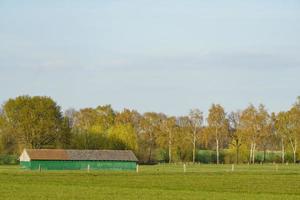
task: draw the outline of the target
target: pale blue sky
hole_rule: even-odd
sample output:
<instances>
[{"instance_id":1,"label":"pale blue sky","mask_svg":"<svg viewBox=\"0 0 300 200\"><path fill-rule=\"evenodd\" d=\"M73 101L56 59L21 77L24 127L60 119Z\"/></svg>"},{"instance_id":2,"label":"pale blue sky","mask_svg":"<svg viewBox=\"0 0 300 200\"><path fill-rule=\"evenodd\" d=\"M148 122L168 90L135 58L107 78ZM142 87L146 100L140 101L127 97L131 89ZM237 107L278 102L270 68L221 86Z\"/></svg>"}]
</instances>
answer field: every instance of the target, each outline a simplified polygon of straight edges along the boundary
<instances>
[{"instance_id":1,"label":"pale blue sky","mask_svg":"<svg viewBox=\"0 0 300 200\"><path fill-rule=\"evenodd\" d=\"M0 99L2 103L9 98L25 94L50 96L65 109L72 107L76 108L93 107L97 105L110 104L117 110L127 107L136 109L141 112L150 111L159 111L177 115L186 114L192 108L196 107L206 112L212 103L221 103L228 111L245 108L249 103L264 103L271 112L287 109L300 94L300 1L296 0L228 0L224 1L208 0L195 1L169 0L109 0L111 1L61 0L42 1L36 0L0 0Z\"/></svg>"}]
</instances>

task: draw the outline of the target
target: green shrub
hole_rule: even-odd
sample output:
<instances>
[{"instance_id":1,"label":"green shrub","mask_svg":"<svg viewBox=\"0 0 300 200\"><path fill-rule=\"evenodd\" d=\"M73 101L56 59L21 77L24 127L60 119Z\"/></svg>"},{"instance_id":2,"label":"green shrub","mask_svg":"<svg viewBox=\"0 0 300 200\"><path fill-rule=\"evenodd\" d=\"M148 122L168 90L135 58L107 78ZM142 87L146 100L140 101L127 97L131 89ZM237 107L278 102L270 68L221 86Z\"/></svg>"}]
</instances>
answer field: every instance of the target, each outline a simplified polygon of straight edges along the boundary
<instances>
[{"instance_id":1,"label":"green shrub","mask_svg":"<svg viewBox=\"0 0 300 200\"><path fill-rule=\"evenodd\" d=\"M210 150L199 150L197 153L196 157L196 161L202 163L216 163L217 161L217 156L216 151ZM223 150L222 149L219 153L219 161L220 163L224 163L225 155L225 151Z\"/></svg>"},{"instance_id":2,"label":"green shrub","mask_svg":"<svg viewBox=\"0 0 300 200\"><path fill-rule=\"evenodd\" d=\"M279 151L269 151L265 152L265 156L263 151L256 151L255 154L255 162L258 163L262 162L269 163L274 163L272 162L280 163L281 161L281 152ZM197 153L196 157L196 161L202 163L216 163L216 151L210 150L199 150ZM225 149L220 151L219 159L221 164L222 163L226 164L235 163L236 161L236 153L234 149ZM245 163L249 162L249 151L241 147L240 152L239 159L239 163ZM289 152L285 154L285 162L289 162L289 163L293 162L293 154Z\"/></svg>"},{"instance_id":3,"label":"green shrub","mask_svg":"<svg viewBox=\"0 0 300 200\"><path fill-rule=\"evenodd\" d=\"M0 165L15 165L19 164L18 156L16 155L0 155Z\"/></svg>"}]
</instances>

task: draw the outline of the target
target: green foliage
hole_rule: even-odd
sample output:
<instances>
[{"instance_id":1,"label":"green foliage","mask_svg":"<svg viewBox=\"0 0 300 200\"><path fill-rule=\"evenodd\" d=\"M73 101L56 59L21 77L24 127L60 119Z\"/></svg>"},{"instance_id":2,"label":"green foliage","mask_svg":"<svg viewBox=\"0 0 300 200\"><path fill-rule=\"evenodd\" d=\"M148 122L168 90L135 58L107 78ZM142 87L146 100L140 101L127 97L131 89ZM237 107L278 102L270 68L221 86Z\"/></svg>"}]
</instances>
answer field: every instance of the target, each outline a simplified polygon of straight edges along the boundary
<instances>
[{"instance_id":1,"label":"green foliage","mask_svg":"<svg viewBox=\"0 0 300 200\"><path fill-rule=\"evenodd\" d=\"M60 107L49 97L41 97L37 96L33 97L25 96L21 96L14 99L10 99L4 104L3 109L3 114L5 117L6 131L14 136L20 148L24 147L33 148L42 148L50 145L55 146L56 141L60 134L62 130L62 115Z\"/></svg>"},{"instance_id":2,"label":"green foliage","mask_svg":"<svg viewBox=\"0 0 300 200\"><path fill-rule=\"evenodd\" d=\"M73 136L71 131L72 131L69 119L67 118L69 117L64 117L62 123L61 129L61 133L58 135L57 140L57 145L55 145L59 148L61 148L65 149L70 148L72 139Z\"/></svg>"},{"instance_id":3,"label":"green foliage","mask_svg":"<svg viewBox=\"0 0 300 200\"><path fill-rule=\"evenodd\" d=\"M264 151L257 151L255 155L255 162L258 163L271 163L275 162L280 163L281 160L280 155L281 157L281 152L277 151L273 152L273 151L262 152ZM203 163L209 164L212 163L216 163L216 151L210 150L199 150L197 154L196 161ZM225 149L220 152L220 162L226 164L235 163L236 159L235 150L233 149ZM248 149L247 149L243 147L241 148L240 157L240 163L248 163L248 158L249 154ZM287 153L286 156L286 162L290 162L289 163L293 162L293 157L292 153Z\"/></svg>"},{"instance_id":4,"label":"green foliage","mask_svg":"<svg viewBox=\"0 0 300 200\"><path fill-rule=\"evenodd\" d=\"M132 125L130 124L118 124L116 125L111 127L108 131L108 136L111 142L111 144L112 148L117 149L127 149L135 151L138 149L137 142L137 137L134 129Z\"/></svg>"},{"instance_id":5,"label":"green foliage","mask_svg":"<svg viewBox=\"0 0 300 200\"><path fill-rule=\"evenodd\" d=\"M196 161L200 162L201 163L207 163L205 164L212 163L216 163L217 159L216 158L216 151L212 150L199 150L196 156ZM220 163L224 163L224 151L220 151Z\"/></svg>"},{"instance_id":6,"label":"green foliage","mask_svg":"<svg viewBox=\"0 0 300 200\"><path fill-rule=\"evenodd\" d=\"M228 149L226 149L225 159L225 163L237 163L237 146L236 145L232 145L230 144ZM247 144L241 144L238 148L239 148L238 155L238 163L248 163L249 161L249 149Z\"/></svg>"},{"instance_id":7,"label":"green foliage","mask_svg":"<svg viewBox=\"0 0 300 200\"><path fill-rule=\"evenodd\" d=\"M85 149L130 149L134 150L140 162L146 163L163 162L191 162L216 163L219 157L219 163L234 163L287 162L296 161L300 151L297 145L300 141L300 101L296 102L289 111L270 114L263 105L256 107L252 105L243 110L226 114L223 107L217 104L213 104L209 111L206 125L203 121L204 117L200 110L194 109L187 115L178 117L166 115L162 113L149 112L141 114L134 110L125 109L120 112L114 111L110 105L98 106L94 108L84 108L79 110L67 109L63 115L59 106L50 97L39 97L21 96L14 99L9 99L0 109L0 153L4 155L15 155L25 148L62 148Z\"/></svg>"},{"instance_id":8,"label":"green foliage","mask_svg":"<svg viewBox=\"0 0 300 200\"><path fill-rule=\"evenodd\" d=\"M19 164L18 157L17 155L11 155L3 154L5 155L0 155L0 165L14 165Z\"/></svg>"},{"instance_id":9,"label":"green foliage","mask_svg":"<svg viewBox=\"0 0 300 200\"><path fill-rule=\"evenodd\" d=\"M74 131L72 136L71 147L73 149L105 149L110 148L109 140L104 134L91 132L85 131L80 131L76 130L78 131Z\"/></svg>"},{"instance_id":10,"label":"green foliage","mask_svg":"<svg viewBox=\"0 0 300 200\"><path fill-rule=\"evenodd\" d=\"M139 120L139 124L136 132L138 133L138 143L139 147L138 151L138 155L141 162L147 162L152 163L153 159L161 161L160 160L162 159L158 153L160 152L159 142L161 138L162 134L161 135L162 130L161 123L165 116L152 112L148 112L141 116ZM155 157L157 156L158 158Z\"/></svg>"}]
</instances>

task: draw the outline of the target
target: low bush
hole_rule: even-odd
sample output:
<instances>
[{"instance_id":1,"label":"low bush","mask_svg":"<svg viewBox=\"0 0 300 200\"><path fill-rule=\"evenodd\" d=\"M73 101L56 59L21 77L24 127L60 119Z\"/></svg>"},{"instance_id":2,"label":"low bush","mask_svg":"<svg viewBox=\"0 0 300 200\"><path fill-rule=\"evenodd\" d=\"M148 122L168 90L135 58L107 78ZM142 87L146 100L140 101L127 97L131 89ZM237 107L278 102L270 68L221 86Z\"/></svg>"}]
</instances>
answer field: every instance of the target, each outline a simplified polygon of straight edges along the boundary
<instances>
[{"instance_id":1,"label":"low bush","mask_svg":"<svg viewBox=\"0 0 300 200\"><path fill-rule=\"evenodd\" d=\"M0 165L15 165L19 164L18 156L16 155L0 155Z\"/></svg>"}]
</instances>

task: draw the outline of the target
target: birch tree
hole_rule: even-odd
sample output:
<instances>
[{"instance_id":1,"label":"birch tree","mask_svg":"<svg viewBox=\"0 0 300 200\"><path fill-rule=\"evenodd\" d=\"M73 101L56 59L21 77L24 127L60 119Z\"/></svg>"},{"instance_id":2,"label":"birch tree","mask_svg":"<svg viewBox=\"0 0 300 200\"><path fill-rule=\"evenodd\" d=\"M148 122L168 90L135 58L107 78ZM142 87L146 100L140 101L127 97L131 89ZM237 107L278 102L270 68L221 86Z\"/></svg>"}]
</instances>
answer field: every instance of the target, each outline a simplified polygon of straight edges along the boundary
<instances>
[{"instance_id":1,"label":"birch tree","mask_svg":"<svg viewBox=\"0 0 300 200\"><path fill-rule=\"evenodd\" d=\"M241 127L243 132L245 132L247 138L250 144L249 163L255 163L255 155L258 144L258 143L263 135L267 134L269 123L268 125L269 115L268 113L263 105L260 105L258 109L257 109L252 105L251 105L243 111L241 117Z\"/></svg>"},{"instance_id":2,"label":"birch tree","mask_svg":"<svg viewBox=\"0 0 300 200\"><path fill-rule=\"evenodd\" d=\"M217 163L218 165L219 163L219 157L220 141L223 137L227 135L228 131L228 122L226 118L226 114L223 107L221 105L217 104L213 104L211 108L209 110L209 114L207 119L208 123L209 130L213 133L216 145Z\"/></svg>"},{"instance_id":3,"label":"birch tree","mask_svg":"<svg viewBox=\"0 0 300 200\"><path fill-rule=\"evenodd\" d=\"M163 119L161 123L161 129L162 133L158 139L161 141L166 141L168 154L168 160L170 164L173 161L172 158L173 145L175 133L176 131L176 118L174 117L168 117L164 119Z\"/></svg>"},{"instance_id":4,"label":"birch tree","mask_svg":"<svg viewBox=\"0 0 300 200\"><path fill-rule=\"evenodd\" d=\"M287 112L281 112L277 115L275 124L276 130L277 135L280 137L281 153L281 159L283 164L285 161L285 144L287 139L286 138L288 134L289 136L290 127L291 127L290 123L291 123Z\"/></svg>"},{"instance_id":5,"label":"birch tree","mask_svg":"<svg viewBox=\"0 0 300 200\"><path fill-rule=\"evenodd\" d=\"M277 117L277 126L276 126L278 131L281 136L282 140L282 153L284 157L284 140L287 140L291 147L293 152L293 160L295 164L297 160L297 154L298 142L300 137L299 133L300 129L300 111L299 107L295 106L293 108L286 112L280 112Z\"/></svg>"},{"instance_id":6,"label":"birch tree","mask_svg":"<svg viewBox=\"0 0 300 200\"><path fill-rule=\"evenodd\" d=\"M291 133L288 137L290 143L293 151L294 164L295 163L297 162L297 155L298 143L300 139L300 97L298 97L297 101L289 111L291 120L292 121L291 126L292 131L289 133Z\"/></svg>"},{"instance_id":7,"label":"birch tree","mask_svg":"<svg viewBox=\"0 0 300 200\"><path fill-rule=\"evenodd\" d=\"M185 161L190 160L191 155L190 154L193 150L193 148L191 144L193 140L192 137L192 133L193 131L192 126L192 122L189 116L181 116L176 119L178 128L176 130L176 134L174 138L174 145L173 145L176 150L176 153L179 157L181 161Z\"/></svg>"},{"instance_id":8,"label":"birch tree","mask_svg":"<svg viewBox=\"0 0 300 200\"><path fill-rule=\"evenodd\" d=\"M232 140L231 143L234 147L236 151L236 164L240 163L239 162L240 146L241 148L244 139L244 135L241 129L240 120L241 116L241 112L239 111L235 112L231 112L228 117L229 121L229 126L230 124L229 130L229 134Z\"/></svg>"},{"instance_id":9,"label":"birch tree","mask_svg":"<svg viewBox=\"0 0 300 200\"><path fill-rule=\"evenodd\" d=\"M155 146L156 148L156 139L158 135L160 132L160 128L161 116L156 113L153 112L149 112L144 114L140 121L140 136L143 144L141 145L145 146L145 148L144 152L147 152L147 161L148 163L152 162L154 151Z\"/></svg>"},{"instance_id":10,"label":"birch tree","mask_svg":"<svg viewBox=\"0 0 300 200\"><path fill-rule=\"evenodd\" d=\"M266 152L269 145L272 139L272 120L264 105L260 104L258 110L258 124L260 133L259 134L259 141L258 146L262 148L260 149L263 150L263 158L262 162L265 162L266 156Z\"/></svg>"},{"instance_id":11,"label":"birch tree","mask_svg":"<svg viewBox=\"0 0 300 200\"><path fill-rule=\"evenodd\" d=\"M259 131L259 127L257 122L258 120L258 113L256 109L253 105L251 105L243 111L241 117L241 125L242 131L246 134L247 140L248 140L250 144L249 163L254 163L255 159L255 150L258 139Z\"/></svg>"},{"instance_id":12,"label":"birch tree","mask_svg":"<svg viewBox=\"0 0 300 200\"><path fill-rule=\"evenodd\" d=\"M199 134L201 126L202 126L203 122L203 113L198 109L192 109L190 112L189 117L191 122L192 130L192 141L193 149L192 162L195 163L196 149L197 138L197 134Z\"/></svg>"}]
</instances>

